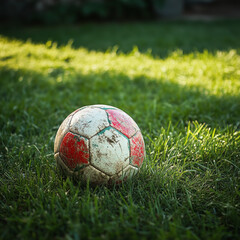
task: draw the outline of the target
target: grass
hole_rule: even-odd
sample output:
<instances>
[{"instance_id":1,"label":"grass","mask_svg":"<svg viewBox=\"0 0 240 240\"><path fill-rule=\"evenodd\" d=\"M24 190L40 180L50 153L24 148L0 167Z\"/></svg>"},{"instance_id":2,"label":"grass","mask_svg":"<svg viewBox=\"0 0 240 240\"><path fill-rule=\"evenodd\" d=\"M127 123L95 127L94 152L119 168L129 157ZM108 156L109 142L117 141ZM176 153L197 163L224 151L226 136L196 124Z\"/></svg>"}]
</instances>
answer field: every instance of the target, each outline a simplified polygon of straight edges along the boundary
<instances>
[{"instance_id":1,"label":"grass","mask_svg":"<svg viewBox=\"0 0 240 240\"><path fill-rule=\"evenodd\" d=\"M127 23L85 24L78 26L38 27L18 27L0 26L0 52L0 130L0 239L200 239L238 239L240 234L240 56L239 42L240 40L239 21L209 22L210 23L192 22ZM59 176L53 156L53 144L56 131L63 120L69 113L82 106L97 103L112 105L122 109L135 119L142 131L145 140L147 157L139 175L131 181L117 187L83 187Z\"/></svg>"}]
</instances>

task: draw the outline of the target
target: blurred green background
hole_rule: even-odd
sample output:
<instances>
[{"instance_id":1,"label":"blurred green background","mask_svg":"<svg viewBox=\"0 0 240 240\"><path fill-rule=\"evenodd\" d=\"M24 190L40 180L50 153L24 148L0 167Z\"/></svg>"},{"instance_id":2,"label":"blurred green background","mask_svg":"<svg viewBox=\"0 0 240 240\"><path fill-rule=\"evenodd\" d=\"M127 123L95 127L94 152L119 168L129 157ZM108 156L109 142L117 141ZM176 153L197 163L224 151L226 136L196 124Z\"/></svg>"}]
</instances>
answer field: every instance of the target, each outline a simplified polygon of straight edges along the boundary
<instances>
[{"instance_id":1,"label":"blurred green background","mask_svg":"<svg viewBox=\"0 0 240 240\"><path fill-rule=\"evenodd\" d=\"M99 20L103 21L110 20L133 20L139 19L143 20L180 17L186 14L194 15L199 14L223 15L229 17L239 16L239 1L235 0L117 0L113 1L109 0L20 0L3 0L0 4L0 20L7 22L21 23L39 23L44 24L75 23L88 20Z\"/></svg>"}]
</instances>

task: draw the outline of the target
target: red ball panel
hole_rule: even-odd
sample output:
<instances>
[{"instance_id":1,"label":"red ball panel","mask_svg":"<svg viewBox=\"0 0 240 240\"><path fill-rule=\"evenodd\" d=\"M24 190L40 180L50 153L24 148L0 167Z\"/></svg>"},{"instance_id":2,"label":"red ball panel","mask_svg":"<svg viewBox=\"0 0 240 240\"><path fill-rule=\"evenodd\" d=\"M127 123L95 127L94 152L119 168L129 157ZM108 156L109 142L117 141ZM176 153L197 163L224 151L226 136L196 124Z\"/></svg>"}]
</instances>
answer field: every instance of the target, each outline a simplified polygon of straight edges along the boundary
<instances>
[{"instance_id":1,"label":"red ball panel","mask_svg":"<svg viewBox=\"0 0 240 240\"><path fill-rule=\"evenodd\" d=\"M138 132L137 134L130 139L130 164L137 167L141 167L143 161L145 156L145 147L143 138L141 132Z\"/></svg>"},{"instance_id":2,"label":"red ball panel","mask_svg":"<svg viewBox=\"0 0 240 240\"><path fill-rule=\"evenodd\" d=\"M61 143L60 150L60 155L63 160L68 167L72 170L73 170L77 167L83 167L88 164L89 164L89 153L88 140L85 138L73 134L69 132L68 132L63 139Z\"/></svg>"},{"instance_id":3,"label":"red ball panel","mask_svg":"<svg viewBox=\"0 0 240 240\"><path fill-rule=\"evenodd\" d=\"M135 134L138 129L138 127L137 125L132 118L122 111L121 111L117 109L107 109L106 111L108 114L109 119L111 124L110 125L122 133L129 138Z\"/></svg>"}]
</instances>

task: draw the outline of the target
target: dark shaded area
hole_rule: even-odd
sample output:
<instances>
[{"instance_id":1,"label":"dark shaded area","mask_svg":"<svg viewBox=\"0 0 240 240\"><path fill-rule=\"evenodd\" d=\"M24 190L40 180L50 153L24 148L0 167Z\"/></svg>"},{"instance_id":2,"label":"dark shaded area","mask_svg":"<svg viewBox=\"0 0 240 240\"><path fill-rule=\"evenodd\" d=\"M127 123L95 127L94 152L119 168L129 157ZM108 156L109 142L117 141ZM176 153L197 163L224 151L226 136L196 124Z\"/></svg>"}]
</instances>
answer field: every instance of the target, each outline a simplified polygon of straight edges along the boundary
<instances>
[{"instance_id":1,"label":"dark shaded area","mask_svg":"<svg viewBox=\"0 0 240 240\"><path fill-rule=\"evenodd\" d=\"M114 1L108 0L52 0L54 1L38 0L34 1L30 0L24 0L20 1L16 0L6 0L2 2L0 10L0 19L4 21L9 21L19 23L19 22L31 24L34 23L48 24L65 23L74 23L86 20L109 20L144 19L151 19L156 17L157 13L156 9L162 6L163 0L118 0Z\"/></svg>"},{"instance_id":2,"label":"dark shaded area","mask_svg":"<svg viewBox=\"0 0 240 240\"><path fill-rule=\"evenodd\" d=\"M198 22L186 21L171 21L139 23L125 23L121 24L115 23L108 23L102 24L94 23L82 24L73 26L65 25L67 26L31 27L26 27L22 28L10 26L0 26L0 34L10 38L18 39L23 41L30 40L34 43L45 43L50 40L60 46L73 42L72 47L76 48L83 47L89 50L101 51L112 50L113 48L118 52L122 52L126 53L131 52L134 46L137 46L140 52L146 53L147 52L151 54L155 57L165 57L173 51L177 49L181 49L183 54L197 51L202 53L205 49L213 53L217 51L226 51L230 49L236 49L238 52L240 48L240 20L231 20L227 21Z\"/></svg>"},{"instance_id":3,"label":"dark shaded area","mask_svg":"<svg viewBox=\"0 0 240 240\"><path fill-rule=\"evenodd\" d=\"M237 0L186 0L185 2L184 15L186 18L193 19L198 19L209 20L219 18L231 19L236 18L240 19L240 2Z\"/></svg>"},{"instance_id":4,"label":"dark shaded area","mask_svg":"<svg viewBox=\"0 0 240 240\"><path fill-rule=\"evenodd\" d=\"M119 21L134 20L165 19L165 18L200 17L214 18L216 16L224 18L240 18L240 3L236 0L114 0L116 1L108 0L30 0L2 0L0 8L0 20L17 24L21 23L28 24L45 24L76 23L92 20L103 21L115 20Z\"/></svg>"}]
</instances>

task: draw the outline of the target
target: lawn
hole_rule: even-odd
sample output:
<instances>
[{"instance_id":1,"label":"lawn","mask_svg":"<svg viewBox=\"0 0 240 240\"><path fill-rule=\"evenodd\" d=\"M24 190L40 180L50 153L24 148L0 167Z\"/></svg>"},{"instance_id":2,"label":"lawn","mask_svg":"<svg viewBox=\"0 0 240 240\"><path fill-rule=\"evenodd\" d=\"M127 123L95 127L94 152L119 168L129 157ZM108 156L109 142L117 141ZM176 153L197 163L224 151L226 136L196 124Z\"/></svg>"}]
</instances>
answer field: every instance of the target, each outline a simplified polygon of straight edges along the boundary
<instances>
[{"instance_id":1,"label":"lawn","mask_svg":"<svg viewBox=\"0 0 240 240\"><path fill-rule=\"evenodd\" d=\"M240 20L230 21L202 22L187 22L107 23L98 24L90 23L72 26L28 26L24 27L0 26L0 186L0 239L164 239L239 239L240 233L240 47ZM68 179L63 179L57 170L53 154L53 144L57 129L68 114L80 107L98 103L116 106L132 116L142 130L146 147L146 158L139 174L131 180L119 186L83 186Z\"/></svg>"}]
</instances>

